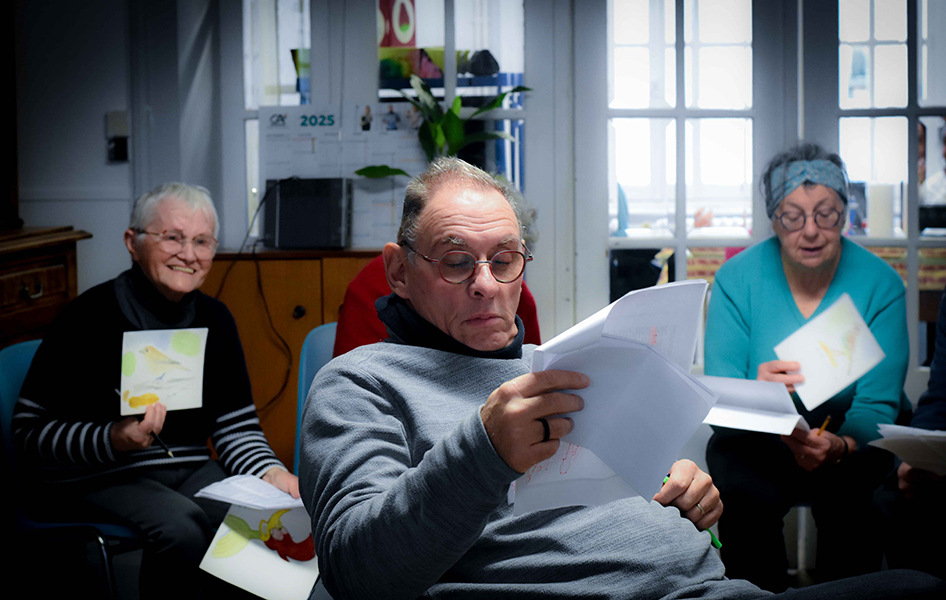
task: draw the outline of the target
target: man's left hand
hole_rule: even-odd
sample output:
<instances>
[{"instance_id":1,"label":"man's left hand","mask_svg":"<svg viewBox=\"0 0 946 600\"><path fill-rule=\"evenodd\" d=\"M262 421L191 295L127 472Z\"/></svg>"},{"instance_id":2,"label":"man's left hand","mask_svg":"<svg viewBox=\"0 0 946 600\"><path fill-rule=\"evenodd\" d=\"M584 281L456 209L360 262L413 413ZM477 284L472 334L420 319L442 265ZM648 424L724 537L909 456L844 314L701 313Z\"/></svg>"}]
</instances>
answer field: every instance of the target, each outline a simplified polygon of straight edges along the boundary
<instances>
[{"instance_id":1,"label":"man's left hand","mask_svg":"<svg viewBox=\"0 0 946 600\"><path fill-rule=\"evenodd\" d=\"M692 521L700 531L707 529L717 522L724 510L720 495L709 474L705 473L692 461L684 459L674 463L670 470L669 478L653 499L664 506L673 506L678 508L682 516Z\"/></svg>"},{"instance_id":2,"label":"man's left hand","mask_svg":"<svg viewBox=\"0 0 946 600\"><path fill-rule=\"evenodd\" d=\"M300 498L298 478L297 476L287 471L281 467L271 467L262 477L263 480L283 491L290 494L294 498Z\"/></svg>"}]
</instances>

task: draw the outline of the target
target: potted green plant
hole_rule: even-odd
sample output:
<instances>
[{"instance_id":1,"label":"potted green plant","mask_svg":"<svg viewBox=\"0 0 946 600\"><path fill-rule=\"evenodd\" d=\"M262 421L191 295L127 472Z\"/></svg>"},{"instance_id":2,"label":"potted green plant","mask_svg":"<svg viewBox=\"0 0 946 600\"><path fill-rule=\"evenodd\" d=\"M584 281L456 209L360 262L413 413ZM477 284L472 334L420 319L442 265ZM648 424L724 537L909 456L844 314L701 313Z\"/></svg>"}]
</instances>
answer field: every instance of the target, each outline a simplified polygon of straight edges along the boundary
<instances>
[{"instance_id":1,"label":"potted green plant","mask_svg":"<svg viewBox=\"0 0 946 600\"><path fill-rule=\"evenodd\" d=\"M416 99L402 92L403 96L422 114L423 122L418 131L418 138L429 162L440 156L454 156L466 145L477 142L500 139L513 140L512 136L504 132L496 131L487 131L466 134L466 124L472 118L500 107L507 94L532 90L528 87L518 86L511 90L497 95L475 111L468 119L460 117L461 97L457 96L449 109L445 111L434 97L428 85L418 75L411 75L410 82L416 94ZM369 178L381 178L394 175L410 175L404 171L384 165L372 165L358 170L355 174Z\"/></svg>"}]
</instances>

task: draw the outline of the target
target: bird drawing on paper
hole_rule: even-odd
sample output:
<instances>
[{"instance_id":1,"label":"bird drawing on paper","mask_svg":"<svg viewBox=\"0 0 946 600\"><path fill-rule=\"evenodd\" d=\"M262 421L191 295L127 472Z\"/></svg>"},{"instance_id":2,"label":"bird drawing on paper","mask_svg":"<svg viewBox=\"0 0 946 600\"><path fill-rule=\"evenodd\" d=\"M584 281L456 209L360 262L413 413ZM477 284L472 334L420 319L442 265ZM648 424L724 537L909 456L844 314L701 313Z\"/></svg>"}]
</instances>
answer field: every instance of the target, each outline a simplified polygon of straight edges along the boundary
<instances>
[{"instance_id":1,"label":"bird drawing on paper","mask_svg":"<svg viewBox=\"0 0 946 600\"><path fill-rule=\"evenodd\" d=\"M312 560L315 556L313 539L311 533L304 541L294 543L288 531L281 522L281 517L291 509L282 509L272 514L269 519L260 521L258 530L254 530L242 519L232 514L227 515L224 522L230 529L217 543L212 552L212 556L216 558L225 558L239 553L253 539L261 540L267 547L274 551L284 560L288 562L289 557L302 562Z\"/></svg>"},{"instance_id":2,"label":"bird drawing on paper","mask_svg":"<svg viewBox=\"0 0 946 600\"><path fill-rule=\"evenodd\" d=\"M152 345L148 345L141 349L140 353L144 356L146 365L149 371L153 374L162 377L167 373L174 370L190 371L178 362L164 354Z\"/></svg>"}]
</instances>

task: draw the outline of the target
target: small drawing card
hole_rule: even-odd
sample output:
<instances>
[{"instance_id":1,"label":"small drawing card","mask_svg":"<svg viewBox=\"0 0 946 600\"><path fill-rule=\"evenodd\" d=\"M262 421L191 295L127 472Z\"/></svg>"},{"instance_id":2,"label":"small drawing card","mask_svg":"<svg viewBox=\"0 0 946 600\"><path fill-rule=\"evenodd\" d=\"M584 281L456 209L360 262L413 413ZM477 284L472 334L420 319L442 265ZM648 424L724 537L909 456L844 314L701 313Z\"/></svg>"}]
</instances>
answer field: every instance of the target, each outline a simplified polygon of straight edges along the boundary
<instances>
[{"instance_id":1,"label":"small drawing card","mask_svg":"<svg viewBox=\"0 0 946 600\"><path fill-rule=\"evenodd\" d=\"M208 328L193 328L187 329L153 330L125 332L123 336L120 391L121 415L125 416L144 413L148 405L161 401L170 411L202 407L203 372Z\"/></svg>"},{"instance_id":2,"label":"small drawing card","mask_svg":"<svg viewBox=\"0 0 946 600\"><path fill-rule=\"evenodd\" d=\"M805 382L795 385L796 391L804 406L810 411L823 403L858 379L883 360L886 356L848 294L844 293L832 306L800 328L774 348L778 359L800 363Z\"/></svg>"}]
</instances>

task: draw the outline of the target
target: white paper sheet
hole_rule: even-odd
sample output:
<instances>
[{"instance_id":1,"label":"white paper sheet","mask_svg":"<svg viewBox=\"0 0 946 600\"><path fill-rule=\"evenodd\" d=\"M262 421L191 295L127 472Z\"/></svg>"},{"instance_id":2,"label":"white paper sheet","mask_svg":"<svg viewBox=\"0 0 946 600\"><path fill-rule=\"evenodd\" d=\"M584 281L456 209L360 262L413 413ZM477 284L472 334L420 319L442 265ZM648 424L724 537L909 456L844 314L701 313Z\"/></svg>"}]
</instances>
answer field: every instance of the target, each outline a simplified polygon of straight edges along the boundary
<instances>
[{"instance_id":1,"label":"white paper sheet","mask_svg":"<svg viewBox=\"0 0 946 600\"><path fill-rule=\"evenodd\" d=\"M573 444L562 442L556 455L534 466L514 483L514 514L519 515L534 511L579 505L598 506L618 499L639 495L629 485L590 450Z\"/></svg>"},{"instance_id":2,"label":"white paper sheet","mask_svg":"<svg viewBox=\"0 0 946 600\"><path fill-rule=\"evenodd\" d=\"M926 470L941 476L946 475L946 431L934 431L916 428L885 424L880 424L879 429L882 437L868 443L870 445L890 451L915 468Z\"/></svg>"},{"instance_id":3,"label":"white paper sheet","mask_svg":"<svg viewBox=\"0 0 946 600\"><path fill-rule=\"evenodd\" d=\"M810 429L807 423L798 413L784 383L710 376L697 376L699 380L720 396L704 421L706 424L759 432L789 435L796 427L806 432Z\"/></svg>"},{"instance_id":4,"label":"white paper sheet","mask_svg":"<svg viewBox=\"0 0 946 600\"><path fill-rule=\"evenodd\" d=\"M206 486L196 493L195 497L203 497L255 509L268 509L299 508L303 507L302 500L294 498L289 494L253 475L235 475Z\"/></svg>"},{"instance_id":5,"label":"white paper sheet","mask_svg":"<svg viewBox=\"0 0 946 600\"><path fill-rule=\"evenodd\" d=\"M200 565L201 569L232 584L268 600L302 600L307 599L319 575L311 533L311 523L304 509L297 508L286 511L256 510L238 506L232 506L224 522L218 529Z\"/></svg>"},{"instance_id":6,"label":"white paper sheet","mask_svg":"<svg viewBox=\"0 0 946 600\"><path fill-rule=\"evenodd\" d=\"M799 362L806 381L794 385L798 396L809 411L820 405L855 381L884 359L885 355L849 295L843 294L832 306L797 330L775 347L776 356L782 360Z\"/></svg>"},{"instance_id":7,"label":"white paper sheet","mask_svg":"<svg viewBox=\"0 0 946 600\"><path fill-rule=\"evenodd\" d=\"M593 458L571 465L570 477L528 482L532 493L539 491L547 496L546 503L554 505L599 504L603 496L626 493L625 487L606 482L611 476L600 468L599 459L634 491L649 499L659 490L663 478L716 400L716 395L689 374L697 337L706 285L705 281L690 281L634 291L536 349L533 356L533 371L559 369L579 371L589 376L592 385L578 392L585 401L585 410L568 415L575 420L575 430L562 441L591 451Z\"/></svg>"}]
</instances>

